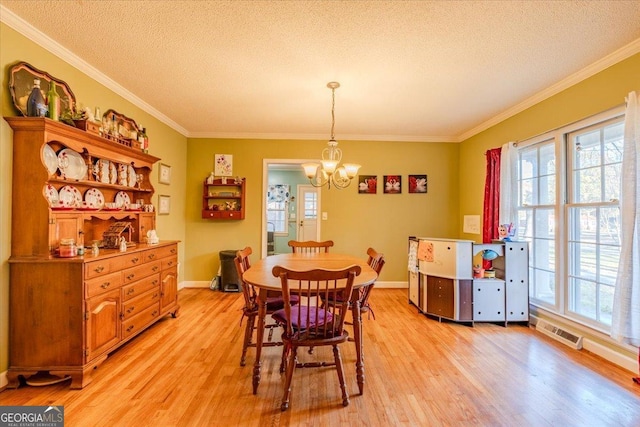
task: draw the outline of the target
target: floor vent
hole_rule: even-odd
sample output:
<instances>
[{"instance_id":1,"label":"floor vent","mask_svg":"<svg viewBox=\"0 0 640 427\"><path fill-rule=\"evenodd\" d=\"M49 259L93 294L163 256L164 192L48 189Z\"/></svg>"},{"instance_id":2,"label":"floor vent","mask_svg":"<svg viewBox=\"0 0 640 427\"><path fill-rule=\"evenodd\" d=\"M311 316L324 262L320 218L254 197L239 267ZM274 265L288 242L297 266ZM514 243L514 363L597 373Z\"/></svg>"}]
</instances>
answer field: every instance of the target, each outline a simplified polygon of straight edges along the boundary
<instances>
[{"instance_id":1,"label":"floor vent","mask_svg":"<svg viewBox=\"0 0 640 427\"><path fill-rule=\"evenodd\" d=\"M545 320L539 319L536 325L536 330L537 330L553 338L558 341L563 343L575 349L582 349L582 345L583 337L572 333L565 330L552 324Z\"/></svg>"}]
</instances>

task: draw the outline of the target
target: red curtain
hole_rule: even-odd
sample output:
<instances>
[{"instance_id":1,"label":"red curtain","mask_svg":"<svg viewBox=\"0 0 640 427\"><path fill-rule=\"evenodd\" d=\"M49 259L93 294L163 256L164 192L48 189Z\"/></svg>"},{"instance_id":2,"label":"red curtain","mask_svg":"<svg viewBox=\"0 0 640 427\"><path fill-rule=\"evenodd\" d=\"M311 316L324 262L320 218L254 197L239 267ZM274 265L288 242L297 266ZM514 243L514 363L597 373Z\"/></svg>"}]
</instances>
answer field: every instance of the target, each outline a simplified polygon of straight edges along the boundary
<instances>
[{"instance_id":1,"label":"red curtain","mask_svg":"<svg viewBox=\"0 0 640 427\"><path fill-rule=\"evenodd\" d=\"M483 221L483 243L491 243L492 240L498 238L499 213L500 181L500 170L501 148L496 148L486 151L486 157L487 163L484 196ZM491 261L484 261L482 266L486 269L491 267Z\"/></svg>"}]
</instances>

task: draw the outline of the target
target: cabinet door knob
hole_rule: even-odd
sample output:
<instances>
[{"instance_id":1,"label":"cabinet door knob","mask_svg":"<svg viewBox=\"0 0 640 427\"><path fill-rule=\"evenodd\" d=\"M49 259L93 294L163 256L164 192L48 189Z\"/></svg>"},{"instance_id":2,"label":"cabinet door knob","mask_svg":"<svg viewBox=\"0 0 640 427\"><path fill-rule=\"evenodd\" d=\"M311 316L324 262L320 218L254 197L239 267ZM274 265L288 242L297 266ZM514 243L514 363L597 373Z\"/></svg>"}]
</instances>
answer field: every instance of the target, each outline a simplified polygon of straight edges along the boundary
<instances>
[{"instance_id":1,"label":"cabinet door knob","mask_svg":"<svg viewBox=\"0 0 640 427\"><path fill-rule=\"evenodd\" d=\"M130 280L134 278L135 276L135 274L130 274L126 276L128 280Z\"/></svg>"},{"instance_id":2,"label":"cabinet door knob","mask_svg":"<svg viewBox=\"0 0 640 427\"><path fill-rule=\"evenodd\" d=\"M105 289L110 286L110 282L106 282L102 284L101 287L101 288Z\"/></svg>"}]
</instances>

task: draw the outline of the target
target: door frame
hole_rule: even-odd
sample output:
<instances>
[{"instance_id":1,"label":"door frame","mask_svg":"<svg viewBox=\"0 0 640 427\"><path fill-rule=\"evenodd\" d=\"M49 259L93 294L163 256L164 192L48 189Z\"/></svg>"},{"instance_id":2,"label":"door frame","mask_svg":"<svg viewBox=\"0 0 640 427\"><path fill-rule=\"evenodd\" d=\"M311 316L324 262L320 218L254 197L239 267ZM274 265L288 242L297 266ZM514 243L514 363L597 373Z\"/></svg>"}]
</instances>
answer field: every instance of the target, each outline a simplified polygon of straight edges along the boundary
<instances>
[{"instance_id":1,"label":"door frame","mask_svg":"<svg viewBox=\"0 0 640 427\"><path fill-rule=\"evenodd\" d=\"M301 167L302 163L312 162L317 162L317 159L263 159L263 172L262 181L261 204L261 258L265 258L267 255L267 226L266 203L266 196L268 188L268 178L269 166L278 164L289 165L297 165ZM317 207L319 213L321 210L321 191L318 191ZM318 236L321 236L321 222L318 218L317 224Z\"/></svg>"}]
</instances>

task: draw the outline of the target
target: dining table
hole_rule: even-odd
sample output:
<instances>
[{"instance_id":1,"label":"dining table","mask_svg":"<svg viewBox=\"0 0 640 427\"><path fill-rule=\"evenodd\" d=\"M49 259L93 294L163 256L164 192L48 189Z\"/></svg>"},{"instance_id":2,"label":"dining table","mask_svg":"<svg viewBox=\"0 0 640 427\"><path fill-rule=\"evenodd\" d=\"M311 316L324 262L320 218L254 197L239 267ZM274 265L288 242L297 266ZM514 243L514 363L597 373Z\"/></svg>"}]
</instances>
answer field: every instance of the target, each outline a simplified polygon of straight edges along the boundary
<instances>
[{"instance_id":1,"label":"dining table","mask_svg":"<svg viewBox=\"0 0 640 427\"><path fill-rule=\"evenodd\" d=\"M275 291L282 292L281 279L273 275L272 271L274 267L278 265L290 270L303 271L318 269L342 270L353 265L361 266L361 273L355 278L351 298L351 307L353 318L354 341L356 352L356 378L360 394L364 391L364 365L361 314L358 290L366 286L373 285L378 275L368 264L366 259L351 255L335 253L287 253L268 256L251 265L242 276L244 281L258 288L258 300L259 308L256 332L256 356L253 373L253 394L257 394L258 387L261 379L261 354L264 334L267 294L271 294Z\"/></svg>"}]
</instances>

